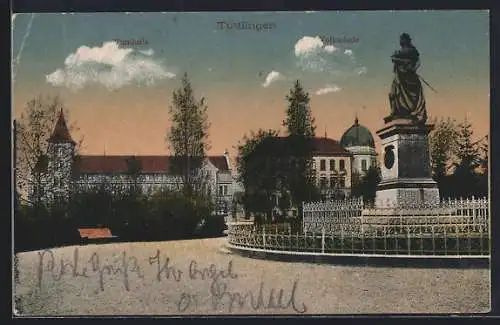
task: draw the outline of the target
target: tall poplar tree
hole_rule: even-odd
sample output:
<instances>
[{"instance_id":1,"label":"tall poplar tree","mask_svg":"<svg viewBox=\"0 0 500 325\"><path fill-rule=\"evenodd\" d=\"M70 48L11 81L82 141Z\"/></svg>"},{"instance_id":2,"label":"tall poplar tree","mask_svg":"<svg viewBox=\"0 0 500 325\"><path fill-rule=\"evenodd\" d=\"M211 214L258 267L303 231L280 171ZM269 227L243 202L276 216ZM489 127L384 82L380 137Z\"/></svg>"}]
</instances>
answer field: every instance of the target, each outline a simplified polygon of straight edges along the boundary
<instances>
[{"instance_id":1,"label":"tall poplar tree","mask_svg":"<svg viewBox=\"0 0 500 325\"><path fill-rule=\"evenodd\" d=\"M173 92L172 103L170 107L171 121L171 126L168 133L167 138L170 148L173 153L172 165L171 167L174 174L181 176L183 183L183 189L185 194L190 195L196 190L202 176L199 172L206 157L206 152L209 148L208 139L208 131L209 127L207 109L208 108L203 97L198 101L196 98L186 72L182 79L180 87Z\"/></svg>"}]
</instances>

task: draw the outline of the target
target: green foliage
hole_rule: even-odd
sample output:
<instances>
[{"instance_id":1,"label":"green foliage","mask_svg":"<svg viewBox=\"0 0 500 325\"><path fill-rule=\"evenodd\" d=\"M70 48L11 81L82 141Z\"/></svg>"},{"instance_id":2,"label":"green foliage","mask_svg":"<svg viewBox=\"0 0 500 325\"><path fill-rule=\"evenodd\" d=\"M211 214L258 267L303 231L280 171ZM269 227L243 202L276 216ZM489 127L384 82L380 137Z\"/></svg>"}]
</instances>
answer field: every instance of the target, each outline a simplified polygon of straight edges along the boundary
<instances>
[{"instance_id":1,"label":"green foliage","mask_svg":"<svg viewBox=\"0 0 500 325\"><path fill-rule=\"evenodd\" d=\"M289 136L315 137L315 122L309 105L310 99L308 94L303 88L298 80L296 80L293 87L285 98L288 102L288 107L286 113L286 118L283 122L283 126L287 127L287 132Z\"/></svg>"},{"instance_id":2,"label":"green foliage","mask_svg":"<svg viewBox=\"0 0 500 325\"><path fill-rule=\"evenodd\" d=\"M473 174L476 170L481 164L480 141L472 141L473 134L472 125L466 120L458 125L456 156L458 161L453 165L463 173Z\"/></svg>"},{"instance_id":3,"label":"green foliage","mask_svg":"<svg viewBox=\"0 0 500 325\"><path fill-rule=\"evenodd\" d=\"M199 101L195 99L194 91L188 78L187 74L184 74L181 87L173 92L172 103L170 107L171 120L172 124L167 135L169 146L173 153L171 169L172 173L183 177L184 192L191 193L197 179L196 175L206 155L208 148L208 131L209 125L208 121L207 108L203 96Z\"/></svg>"},{"instance_id":4,"label":"green foliage","mask_svg":"<svg viewBox=\"0 0 500 325\"><path fill-rule=\"evenodd\" d=\"M456 121L448 118L447 120L433 120L434 127L429 136L431 159L432 170L434 178L439 182L447 173L457 150L458 125L457 125Z\"/></svg>"},{"instance_id":5,"label":"green foliage","mask_svg":"<svg viewBox=\"0 0 500 325\"><path fill-rule=\"evenodd\" d=\"M122 240L158 240L188 238L193 237L203 220L211 220L214 207L211 197L198 193L186 197L183 192L166 190L158 191L149 196L134 187L126 189L114 187L107 183L102 183L99 187L83 190L75 191L68 202L62 202L48 206L20 206L15 212L15 228L16 234L20 234L15 244L21 249L26 248L37 249L41 247L58 246L65 244L80 244L80 238L75 233L79 227L107 227ZM73 236L71 242L63 237L69 234ZM29 233L38 235L26 238ZM213 223L204 222L209 226L214 227ZM219 227L219 234L221 234L223 228Z\"/></svg>"},{"instance_id":6,"label":"green foliage","mask_svg":"<svg viewBox=\"0 0 500 325\"><path fill-rule=\"evenodd\" d=\"M488 149L487 136L479 140L473 140L474 135L471 124L466 120L460 123L450 120L437 122L435 130L431 132L430 142L434 177L438 183L441 197L446 198L455 198L476 196L476 197L488 196ZM452 173L447 173L449 169Z\"/></svg>"},{"instance_id":7,"label":"green foliage","mask_svg":"<svg viewBox=\"0 0 500 325\"><path fill-rule=\"evenodd\" d=\"M237 166L240 182L244 183L245 191L243 202L246 213L250 212L268 219L271 215L273 208L276 204L276 195L280 197L278 205L283 212L294 206L300 208L303 201L312 200L319 195L314 183L312 165L312 156L314 148L314 140L315 130L314 121L309 104L309 96L297 80L286 98L288 102L285 119L282 124L287 128L287 137L279 137L279 132L272 130L259 130L244 137L238 148Z\"/></svg>"},{"instance_id":8,"label":"green foliage","mask_svg":"<svg viewBox=\"0 0 500 325\"><path fill-rule=\"evenodd\" d=\"M287 184L293 204L301 208L302 201L310 201L319 196L315 186L313 170L313 162L312 158L314 149L315 123L310 106L309 94L303 88L297 79L286 98L288 102L288 106L286 112L286 118L283 122L283 126L287 127L289 153L288 157L290 164L286 170Z\"/></svg>"},{"instance_id":9,"label":"green foliage","mask_svg":"<svg viewBox=\"0 0 500 325\"><path fill-rule=\"evenodd\" d=\"M381 173L379 168L374 166L370 166L366 173L362 176L357 172L353 173L352 179L351 196L356 197L363 197L363 200L368 203L373 203L375 199L376 194L377 186L381 180Z\"/></svg>"},{"instance_id":10,"label":"green foliage","mask_svg":"<svg viewBox=\"0 0 500 325\"><path fill-rule=\"evenodd\" d=\"M252 133L250 137L245 137L245 142L238 147L238 153L237 163L240 180L244 185L245 189L245 193L243 197L243 203L247 212L258 213L264 213L269 215L274 205L273 194L279 190L285 180L283 172L283 157L286 155L283 143L277 136L278 132L271 130L266 131L260 130L256 133Z\"/></svg>"}]
</instances>

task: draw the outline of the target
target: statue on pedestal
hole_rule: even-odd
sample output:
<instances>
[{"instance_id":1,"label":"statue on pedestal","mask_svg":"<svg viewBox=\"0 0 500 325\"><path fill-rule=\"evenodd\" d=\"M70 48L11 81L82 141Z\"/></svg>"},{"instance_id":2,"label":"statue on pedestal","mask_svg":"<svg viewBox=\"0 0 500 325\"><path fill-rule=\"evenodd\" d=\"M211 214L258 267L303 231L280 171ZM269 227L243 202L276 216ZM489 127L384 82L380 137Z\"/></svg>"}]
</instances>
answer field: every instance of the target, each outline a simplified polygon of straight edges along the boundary
<instances>
[{"instance_id":1,"label":"statue on pedestal","mask_svg":"<svg viewBox=\"0 0 500 325\"><path fill-rule=\"evenodd\" d=\"M418 124L425 124L427 118L426 105L421 82L420 77L417 73L420 63L419 52L412 43L410 36L406 32L400 35L400 41L401 49L394 52L391 58L394 65L394 78L389 95L391 114L385 120L387 122L396 118L409 118Z\"/></svg>"}]
</instances>

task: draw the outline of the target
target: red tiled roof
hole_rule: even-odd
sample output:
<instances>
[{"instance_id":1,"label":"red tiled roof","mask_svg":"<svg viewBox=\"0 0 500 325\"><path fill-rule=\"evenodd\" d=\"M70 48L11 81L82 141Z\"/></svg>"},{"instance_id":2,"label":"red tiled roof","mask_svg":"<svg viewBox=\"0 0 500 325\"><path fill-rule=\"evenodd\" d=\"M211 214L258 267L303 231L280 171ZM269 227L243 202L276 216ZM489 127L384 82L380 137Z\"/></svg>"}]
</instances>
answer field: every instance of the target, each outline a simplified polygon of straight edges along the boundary
<instances>
[{"instance_id":1,"label":"red tiled roof","mask_svg":"<svg viewBox=\"0 0 500 325\"><path fill-rule=\"evenodd\" d=\"M61 110L58 119L52 134L49 139L49 142L70 142L75 143L72 139L68 128L66 122L62 108Z\"/></svg>"},{"instance_id":2,"label":"red tiled roof","mask_svg":"<svg viewBox=\"0 0 500 325\"><path fill-rule=\"evenodd\" d=\"M171 156L127 156L123 155L101 156L85 155L78 158L76 170L80 173L126 173L128 170L128 159L135 158L139 162L140 168L140 173L164 173L168 172L170 166ZM229 167L224 156L208 156L209 160L220 170L224 171L228 171Z\"/></svg>"},{"instance_id":3,"label":"red tiled roof","mask_svg":"<svg viewBox=\"0 0 500 325\"><path fill-rule=\"evenodd\" d=\"M84 228L82 229L78 229L81 238L95 239L102 238L112 238L113 236L109 228Z\"/></svg>"},{"instance_id":4,"label":"red tiled roof","mask_svg":"<svg viewBox=\"0 0 500 325\"><path fill-rule=\"evenodd\" d=\"M324 137L314 137L314 145L315 149L313 155L338 155L349 156L353 154L342 146L339 141L330 138ZM284 141L288 138L284 137L277 137L281 140Z\"/></svg>"},{"instance_id":5,"label":"red tiled roof","mask_svg":"<svg viewBox=\"0 0 500 325\"><path fill-rule=\"evenodd\" d=\"M316 137L315 140L315 154L318 155L343 154L341 155L351 155L351 153L347 150L341 146L340 142L337 141L329 138L323 137Z\"/></svg>"}]
</instances>

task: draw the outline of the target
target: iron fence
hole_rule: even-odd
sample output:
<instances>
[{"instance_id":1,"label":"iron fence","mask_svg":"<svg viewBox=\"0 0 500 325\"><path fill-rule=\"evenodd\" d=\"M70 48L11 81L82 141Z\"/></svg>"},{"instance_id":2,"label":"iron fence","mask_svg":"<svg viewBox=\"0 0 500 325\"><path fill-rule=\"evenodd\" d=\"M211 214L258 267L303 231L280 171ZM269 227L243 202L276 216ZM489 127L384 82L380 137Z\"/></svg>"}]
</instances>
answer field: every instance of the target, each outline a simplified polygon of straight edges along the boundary
<instances>
[{"instance_id":1,"label":"iron fence","mask_svg":"<svg viewBox=\"0 0 500 325\"><path fill-rule=\"evenodd\" d=\"M249 224L230 224L228 228L228 238L230 246L302 253L346 254L431 256L476 256L487 257L490 253L490 237L488 199L473 199L466 200L451 200L443 202L437 206L417 206L401 209L390 205L382 207L366 207L360 199L346 200L331 202L318 202L304 204L303 232L293 234L290 228L276 227L259 227Z\"/></svg>"}]
</instances>

